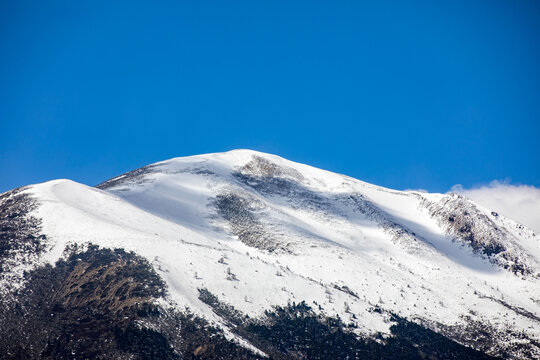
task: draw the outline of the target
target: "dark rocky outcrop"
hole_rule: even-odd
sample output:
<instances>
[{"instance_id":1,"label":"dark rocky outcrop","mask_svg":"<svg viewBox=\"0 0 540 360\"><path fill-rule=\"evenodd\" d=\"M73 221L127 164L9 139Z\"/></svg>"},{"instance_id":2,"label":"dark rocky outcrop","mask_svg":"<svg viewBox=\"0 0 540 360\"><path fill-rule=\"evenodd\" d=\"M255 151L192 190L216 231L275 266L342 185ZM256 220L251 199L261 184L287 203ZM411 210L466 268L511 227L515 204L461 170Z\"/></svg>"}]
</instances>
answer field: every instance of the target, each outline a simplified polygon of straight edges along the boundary
<instances>
[{"instance_id":1,"label":"dark rocky outcrop","mask_svg":"<svg viewBox=\"0 0 540 360\"><path fill-rule=\"evenodd\" d=\"M497 226L488 216L483 213L473 204L461 195L453 193L446 196L438 202L424 200L423 204L450 236L471 247L473 251L488 258L493 263L518 275L534 275L531 267L527 263L527 256L525 252L520 250L516 244L520 243L506 230Z\"/></svg>"},{"instance_id":2,"label":"dark rocky outcrop","mask_svg":"<svg viewBox=\"0 0 540 360\"><path fill-rule=\"evenodd\" d=\"M225 339L220 330L212 327L204 320L192 314L158 306L155 300L164 297L166 290L164 284L146 260L132 253L119 249L103 249L90 245L86 250L75 247L67 250L71 253L65 260L59 260L54 266L48 265L39 267L27 274L25 286L14 292L13 297L0 300L0 351L2 359L192 359L198 358L213 359L232 359L255 358L251 352Z\"/></svg>"},{"instance_id":3,"label":"dark rocky outcrop","mask_svg":"<svg viewBox=\"0 0 540 360\"><path fill-rule=\"evenodd\" d=\"M41 233L41 219L31 215L32 211L37 210L38 204L32 196L26 192L27 187L18 188L0 195L0 279L8 289L20 281L22 273L18 271L13 271L14 267L22 267L30 265L36 261L39 256L47 248L47 237Z\"/></svg>"}]
</instances>

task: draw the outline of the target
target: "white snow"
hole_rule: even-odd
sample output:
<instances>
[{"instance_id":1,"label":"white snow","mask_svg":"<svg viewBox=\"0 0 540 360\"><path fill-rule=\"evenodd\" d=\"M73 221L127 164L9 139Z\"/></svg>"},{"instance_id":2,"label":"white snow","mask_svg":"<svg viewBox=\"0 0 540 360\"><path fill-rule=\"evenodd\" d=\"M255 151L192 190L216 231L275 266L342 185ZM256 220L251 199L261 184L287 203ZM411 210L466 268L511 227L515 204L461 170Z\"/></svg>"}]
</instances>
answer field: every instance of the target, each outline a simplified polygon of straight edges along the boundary
<instances>
[{"instance_id":1,"label":"white snow","mask_svg":"<svg viewBox=\"0 0 540 360\"><path fill-rule=\"evenodd\" d=\"M221 300L252 317L260 316L270 307L304 300L316 310L332 316L338 315L346 322L355 322L363 333L389 332L390 323L387 315L369 311L375 305L406 317L427 319L447 325L464 324L463 316L489 320L495 328L526 332L536 338L540 337L538 323L511 310L485 296L505 301L540 316L540 289L537 278L517 276L494 266L451 239L420 204L422 199L439 200L445 195L385 189L344 176L289 161L276 156L245 150L229 152L173 159L155 164L154 172L144 176L144 181L126 181L104 191L67 180L57 180L35 185L30 190L41 204L36 214L43 219L43 231L54 243L42 260L52 263L60 258L67 243L90 243L113 248L118 247L133 251L149 260L169 286L168 300L193 311L226 329L222 320L205 304L198 299L198 288L206 288ZM212 202L216 195L224 190L248 192L264 204L265 221L271 225L275 239L291 244L292 252L265 252L246 245L231 233L229 225L218 216ZM277 196L264 196L234 178L232 172L249 162L255 154L280 166L298 171L302 176L301 185L328 198L332 208L340 211L314 211L308 207L292 206L288 199ZM382 223L338 202L332 197L349 193L359 194L376 206L389 219L416 234L414 243L395 239ZM523 242L522 246L538 260L540 255L538 236L500 216L496 225L506 228ZM237 277L238 281L226 280L228 269ZM347 286L358 298L335 287ZM201 170L213 173L204 175ZM345 303L351 308L347 313Z\"/></svg>"}]
</instances>

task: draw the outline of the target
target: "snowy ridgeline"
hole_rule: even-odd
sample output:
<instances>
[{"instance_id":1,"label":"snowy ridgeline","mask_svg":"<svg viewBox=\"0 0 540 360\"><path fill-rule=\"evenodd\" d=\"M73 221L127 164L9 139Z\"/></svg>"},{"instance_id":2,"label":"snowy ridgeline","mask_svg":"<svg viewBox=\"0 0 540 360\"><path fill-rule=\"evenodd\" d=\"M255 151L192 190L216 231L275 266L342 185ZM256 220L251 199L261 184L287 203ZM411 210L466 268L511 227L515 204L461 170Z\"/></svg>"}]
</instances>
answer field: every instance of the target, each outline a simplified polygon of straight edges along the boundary
<instances>
[{"instance_id":1,"label":"snowy ridgeline","mask_svg":"<svg viewBox=\"0 0 540 360\"><path fill-rule=\"evenodd\" d=\"M27 215L39 222L42 250L32 252L10 248L13 261L9 262L9 276L4 276L4 292L23 285L23 271L64 258L66 249L74 244L132 251L148 261L164 283L166 295L157 302L190 311L224 331L225 337L263 357L263 352L234 329L234 321L223 313L249 318L263 318L267 310L305 302L318 315L340 319L353 333L365 337L389 337L400 318L415 322L458 342L490 354L518 357L540 356L538 345L540 338L539 236L518 223L476 205L462 196L395 191L270 155L246 150L179 158L150 165L112 179L93 188L67 180L56 180L23 189L17 196L27 196L36 202Z\"/></svg>"}]
</instances>

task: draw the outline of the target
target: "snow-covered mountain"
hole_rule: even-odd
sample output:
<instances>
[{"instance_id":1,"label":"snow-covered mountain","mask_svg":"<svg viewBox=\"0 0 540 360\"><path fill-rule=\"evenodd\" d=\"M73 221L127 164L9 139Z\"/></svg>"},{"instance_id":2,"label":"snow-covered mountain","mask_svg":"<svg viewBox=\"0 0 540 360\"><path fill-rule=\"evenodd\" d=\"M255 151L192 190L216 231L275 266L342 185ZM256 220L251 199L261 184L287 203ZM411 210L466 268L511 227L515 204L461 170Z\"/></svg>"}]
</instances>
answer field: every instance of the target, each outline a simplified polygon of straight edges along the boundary
<instances>
[{"instance_id":1,"label":"snow-covered mountain","mask_svg":"<svg viewBox=\"0 0 540 360\"><path fill-rule=\"evenodd\" d=\"M540 237L531 230L460 195L391 190L267 154L246 150L171 159L143 167L91 187L68 180L57 180L17 189L0 195L0 335L0 350L6 358L290 358L294 359L389 358L540 358Z\"/></svg>"}]
</instances>

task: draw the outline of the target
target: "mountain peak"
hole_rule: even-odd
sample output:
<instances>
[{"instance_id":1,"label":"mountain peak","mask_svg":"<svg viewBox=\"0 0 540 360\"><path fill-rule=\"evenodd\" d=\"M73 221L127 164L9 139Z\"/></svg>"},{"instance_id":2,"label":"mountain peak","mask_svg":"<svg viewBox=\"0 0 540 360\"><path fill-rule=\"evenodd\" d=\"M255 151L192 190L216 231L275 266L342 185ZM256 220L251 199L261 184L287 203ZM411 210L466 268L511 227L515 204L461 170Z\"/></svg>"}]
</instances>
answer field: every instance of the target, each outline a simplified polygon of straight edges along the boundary
<instances>
[{"instance_id":1,"label":"mountain peak","mask_svg":"<svg viewBox=\"0 0 540 360\"><path fill-rule=\"evenodd\" d=\"M209 341L215 349L235 345L230 357L277 357L283 351L290 355L299 347L282 336L277 344L264 340L266 330L280 335L280 326L301 316L312 323L311 330L297 329L306 342L324 338L330 349L346 349L329 357L366 357L364 345L376 359L398 343L410 349L412 359L428 352L433 357L444 357L424 339L445 339L445 350L459 358L486 358L490 356L533 357L540 354L535 342L540 333L537 297L539 270L538 237L531 231L460 196L398 191L375 186L355 179L252 150L235 150L227 152L176 158L149 165L118 176L92 188L67 180L57 180L1 194L0 205L3 238L1 288L8 308L22 299L17 294L38 294L51 303L50 313L66 320L45 331L52 343L72 312L82 319L84 306L99 306L95 310L126 334L147 329L169 329L151 336L163 336L162 354L182 351L171 319L180 319L192 329L212 328L221 336ZM348 338L348 345L333 343L329 323L339 324L340 339ZM128 339L111 333L110 344L118 344L114 351L124 351L120 343ZM115 316L121 309L134 324L148 324L133 327ZM326 357L305 348L302 354L316 358ZM16 320L4 322L11 331L18 331ZM403 331L413 329L424 337L422 341ZM197 346L190 351L202 354L210 349ZM11 231L14 218L21 230ZM191 335L183 333L183 344ZM146 319L137 317L148 310ZM43 279L54 279L44 286Z\"/></svg>"}]
</instances>

